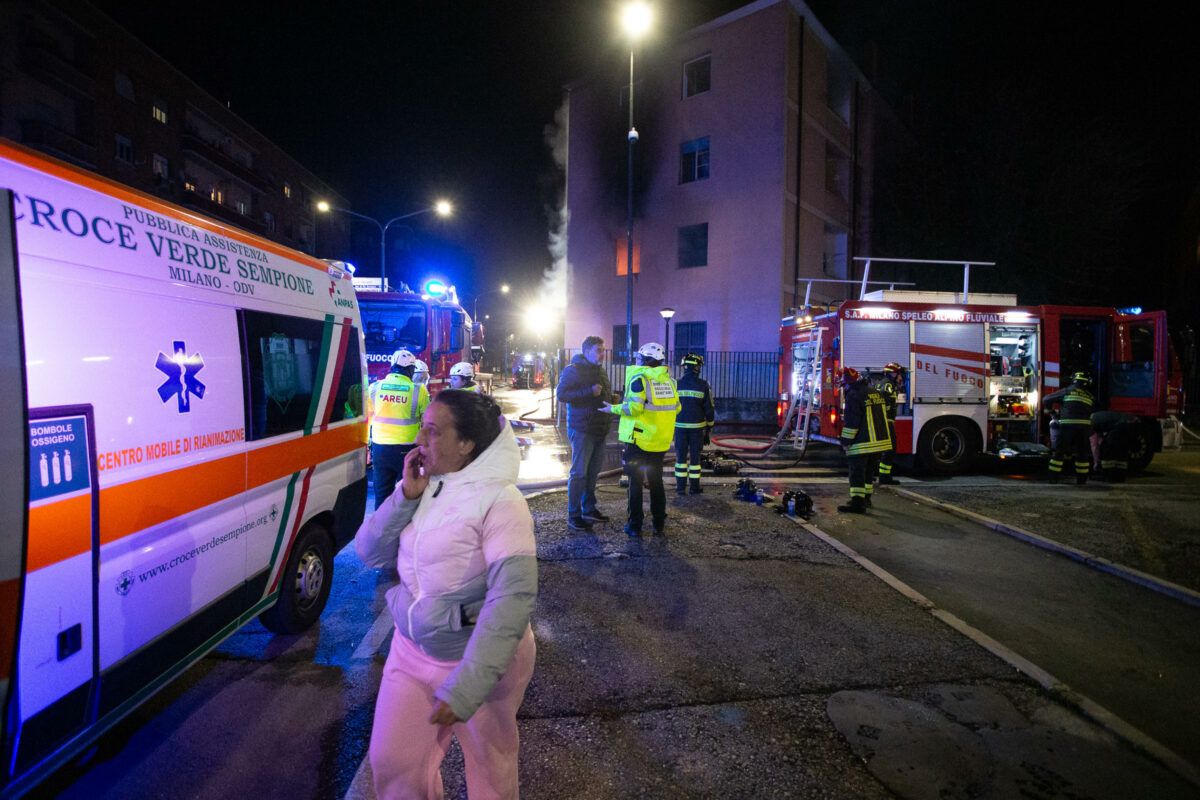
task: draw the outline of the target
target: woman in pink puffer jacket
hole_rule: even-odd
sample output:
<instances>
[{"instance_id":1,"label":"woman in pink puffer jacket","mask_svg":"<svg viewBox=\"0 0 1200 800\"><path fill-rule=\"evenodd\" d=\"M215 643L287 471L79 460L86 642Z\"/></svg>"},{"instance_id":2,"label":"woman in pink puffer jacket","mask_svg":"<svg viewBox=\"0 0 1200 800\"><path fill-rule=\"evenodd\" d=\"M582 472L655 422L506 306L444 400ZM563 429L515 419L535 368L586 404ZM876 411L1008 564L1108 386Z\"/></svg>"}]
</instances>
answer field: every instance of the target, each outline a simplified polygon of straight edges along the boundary
<instances>
[{"instance_id":1,"label":"woman in pink puffer jacket","mask_svg":"<svg viewBox=\"0 0 1200 800\"><path fill-rule=\"evenodd\" d=\"M390 497L356 532L358 557L372 567L397 566L401 582L386 593L396 628L380 687L369 751L378 798L442 798L440 764L454 734L464 753L468 791L472 799L518 797L516 713L532 675L536 649L529 623L537 592L536 550L531 512L515 484L520 458L513 434L492 398L470 392L443 390L424 413L416 448L406 456L400 490Z\"/></svg>"}]
</instances>

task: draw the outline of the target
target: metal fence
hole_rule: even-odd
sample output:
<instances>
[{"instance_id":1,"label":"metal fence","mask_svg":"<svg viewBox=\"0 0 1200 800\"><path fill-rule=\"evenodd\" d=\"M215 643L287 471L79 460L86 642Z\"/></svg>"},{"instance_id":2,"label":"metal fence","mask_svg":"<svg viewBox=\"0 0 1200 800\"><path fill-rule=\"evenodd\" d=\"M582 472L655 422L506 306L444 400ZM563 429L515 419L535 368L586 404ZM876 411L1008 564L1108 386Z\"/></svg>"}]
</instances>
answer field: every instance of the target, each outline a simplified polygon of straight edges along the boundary
<instances>
[{"instance_id":1,"label":"metal fence","mask_svg":"<svg viewBox=\"0 0 1200 800\"><path fill-rule=\"evenodd\" d=\"M706 362L701 374L709 383L713 392L714 399L767 400L774 402L778 396L779 368L780 353L776 350L767 352L745 351L708 351L704 353ZM620 391L624 385L626 365L614 363L613 351L605 351L604 366L615 391ZM573 356L581 352L578 348L560 351L561 364L565 366ZM676 363L669 367L670 374L677 379L682 373L682 368Z\"/></svg>"}]
</instances>

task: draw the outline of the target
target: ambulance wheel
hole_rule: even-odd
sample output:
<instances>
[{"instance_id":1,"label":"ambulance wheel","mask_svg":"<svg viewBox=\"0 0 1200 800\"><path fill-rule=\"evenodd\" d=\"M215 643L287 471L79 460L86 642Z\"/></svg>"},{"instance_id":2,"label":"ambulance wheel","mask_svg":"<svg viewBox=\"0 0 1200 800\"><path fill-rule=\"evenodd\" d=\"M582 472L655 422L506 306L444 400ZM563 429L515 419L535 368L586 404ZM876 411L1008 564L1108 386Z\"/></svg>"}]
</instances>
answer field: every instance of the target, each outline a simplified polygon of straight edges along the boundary
<instances>
[{"instance_id":1,"label":"ambulance wheel","mask_svg":"<svg viewBox=\"0 0 1200 800\"><path fill-rule=\"evenodd\" d=\"M277 603L260 615L260 620L267 629L275 633L294 634L308 629L320 616L327 602L333 577L334 555L329 535L320 525L310 522L301 529L280 579L280 594Z\"/></svg>"},{"instance_id":2,"label":"ambulance wheel","mask_svg":"<svg viewBox=\"0 0 1200 800\"><path fill-rule=\"evenodd\" d=\"M918 456L924 469L935 475L954 475L964 473L971 462L974 453L978 451L975 433L967 420L954 417L934 418L922 428L918 441Z\"/></svg>"}]
</instances>

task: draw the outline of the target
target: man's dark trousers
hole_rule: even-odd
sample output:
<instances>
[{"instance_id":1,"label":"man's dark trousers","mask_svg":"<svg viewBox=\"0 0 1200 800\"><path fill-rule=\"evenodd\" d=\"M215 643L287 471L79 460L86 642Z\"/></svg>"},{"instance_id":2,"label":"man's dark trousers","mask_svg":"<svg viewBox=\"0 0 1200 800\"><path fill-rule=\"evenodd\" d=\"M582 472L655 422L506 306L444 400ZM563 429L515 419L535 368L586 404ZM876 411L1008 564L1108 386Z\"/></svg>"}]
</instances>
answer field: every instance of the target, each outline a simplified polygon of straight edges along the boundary
<instances>
[{"instance_id":1,"label":"man's dark trousers","mask_svg":"<svg viewBox=\"0 0 1200 800\"><path fill-rule=\"evenodd\" d=\"M645 451L633 444L626 444L624 454L625 471L629 476L628 499L628 523L631 528L640 532L644 519L642 478L649 484L651 518L656 527L661 527L666 520L666 499L662 476L664 453Z\"/></svg>"},{"instance_id":2,"label":"man's dark trousers","mask_svg":"<svg viewBox=\"0 0 1200 800\"><path fill-rule=\"evenodd\" d=\"M597 511L596 483L603 462L606 437L568 429L568 437L571 448L571 462L567 486L568 516L573 520L585 515Z\"/></svg>"},{"instance_id":3,"label":"man's dark trousers","mask_svg":"<svg viewBox=\"0 0 1200 800\"><path fill-rule=\"evenodd\" d=\"M417 445L413 444L396 444L392 445L372 443L371 450L375 504L376 509L380 508L384 502L394 491L396 485L403 473L404 458Z\"/></svg>"},{"instance_id":4,"label":"man's dark trousers","mask_svg":"<svg viewBox=\"0 0 1200 800\"><path fill-rule=\"evenodd\" d=\"M677 492L681 493L687 488L689 480L693 491L699 489L701 469L701 454L703 449L705 428L682 428L677 425L674 434L674 445L676 454L675 463L675 475Z\"/></svg>"}]
</instances>

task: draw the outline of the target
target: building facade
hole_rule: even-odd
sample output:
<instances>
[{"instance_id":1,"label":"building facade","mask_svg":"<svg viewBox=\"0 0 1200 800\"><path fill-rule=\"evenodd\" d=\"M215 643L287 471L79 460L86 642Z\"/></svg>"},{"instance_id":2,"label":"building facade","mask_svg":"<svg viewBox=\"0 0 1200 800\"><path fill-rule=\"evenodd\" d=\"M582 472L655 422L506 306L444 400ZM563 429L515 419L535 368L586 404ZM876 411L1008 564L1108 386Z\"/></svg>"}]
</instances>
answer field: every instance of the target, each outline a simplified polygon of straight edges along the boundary
<instances>
[{"instance_id":1,"label":"building facade","mask_svg":"<svg viewBox=\"0 0 1200 800\"><path fill-rule=\"evenodd\" d=\"M675 41L639 49L635 62L634 123L639 135L634 163L634 344L664 340L663 307L676 310L670 321L672 360L686 351L769 351L778 348L780 318L804 303L807 279L854 279L853 256L869 253L872 164L872 90L864 76L800 0L760 0L692 30ZM566 343L574 347L588 334L602 334L614 349L624 350L626 314L626 134L628 126L628 63L624 72L568 86L567 202L568 206ZM853 296L845 285L813 283L812 304Z\"/></svg>"},{"instance_id":2,"label":"building facade","mask_svg":"<svg viewBox=\"0 0 1200 800\"><path fill-rule=\"evenodd\" d=\"M318 198L343 207L345 200L293 158L100 11L87 3L64 0L0 0L0 135L119 182L303 252L315 254ZM346 238L346 222L320 219L321 252L338 252L333 245Z\"/></svg>"}]
</instances>

